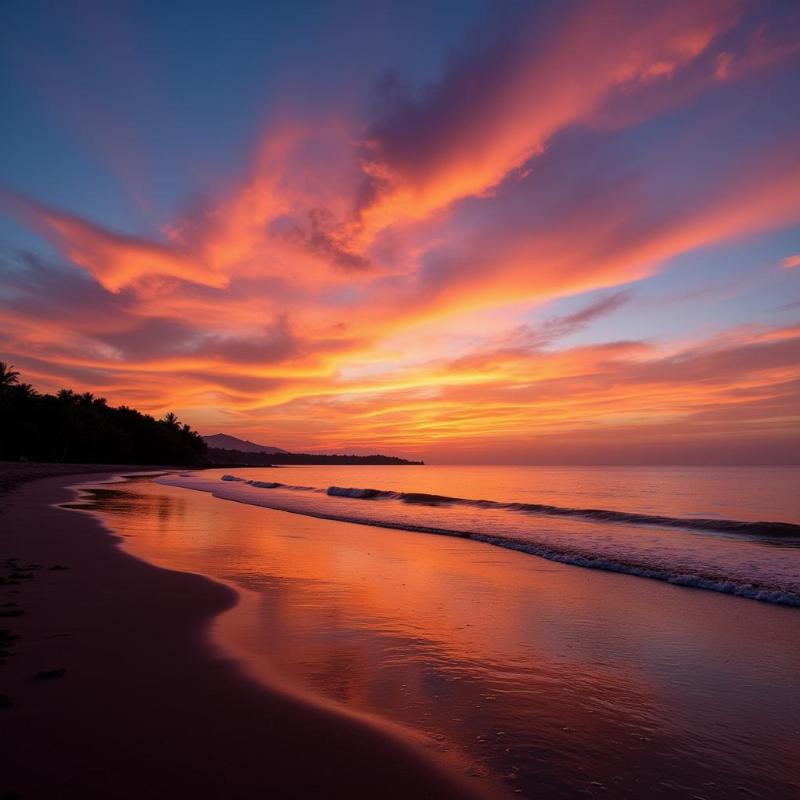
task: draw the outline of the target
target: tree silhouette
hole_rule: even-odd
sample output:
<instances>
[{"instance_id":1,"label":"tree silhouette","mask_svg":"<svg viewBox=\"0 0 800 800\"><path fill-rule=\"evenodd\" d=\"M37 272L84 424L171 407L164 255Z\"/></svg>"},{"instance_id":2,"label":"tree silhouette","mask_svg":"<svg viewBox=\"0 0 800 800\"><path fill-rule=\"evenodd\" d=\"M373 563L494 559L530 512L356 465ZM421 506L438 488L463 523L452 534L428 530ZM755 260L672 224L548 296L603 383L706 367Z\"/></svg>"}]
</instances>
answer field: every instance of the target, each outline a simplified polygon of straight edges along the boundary
<instances>
[{"instance_id":1,"label":"tree silhouette","mask_svg":"<svg viewBox=\"0 0 800 800\"><path fill-rule=\"evenodd\" d=\"M195 465L205 463L207 454L205 442L190 426L179 422L177 416L171 412L160 421L125 406L110 407L105 398L97 397L91 392L77 393L70 389L62 389L54 395L37 393L30 384L20 383L18 374L7 362L0 362L0 460L69 461L78 463L161 464Z\"/></svg>"},{"instance_id":2,"label":"tree silhouette","mask_svg":"<svg viewBox=\"0 0 800 800\"><path fill-rule=\"evenodd\" d=\"M19 373L15 370L12 365L7 364L6 362L0 361L0 387L9 387L18 383L18 379Z\"/></svg>"}]
</instances>

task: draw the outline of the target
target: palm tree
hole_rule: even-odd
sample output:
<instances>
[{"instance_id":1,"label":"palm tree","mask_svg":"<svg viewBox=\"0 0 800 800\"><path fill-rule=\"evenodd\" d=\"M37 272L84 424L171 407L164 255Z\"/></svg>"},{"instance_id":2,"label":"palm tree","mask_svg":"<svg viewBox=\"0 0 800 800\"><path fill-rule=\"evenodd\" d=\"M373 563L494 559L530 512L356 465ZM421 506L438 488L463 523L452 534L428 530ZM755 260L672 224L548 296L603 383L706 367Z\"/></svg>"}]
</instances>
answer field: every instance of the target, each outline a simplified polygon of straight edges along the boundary
<instances>
[{"instance_id":1,"label":"palm tree","mask_svg":"<svg viewBox=\"0 0 800 800\"><path fill-rule=\"evenodd\" d=\"M18 378L19 374L18 371L14 370L13 365L7 364L6 362L0 361L0 388L4 388L9 387L18 383Z\"/></svg>"},{"instance_id":2,"label":"palm tree","mask_svg":"<svg viewBox=\"0 0 800 800\"><path fill-rule=\"evenodd\" d=\"M25 400L28 400L39 395L33 385L26 383L16 383L15 388L17 395Z\"/></svg>"},{"instance_id":3,"label":"palm tree","mask_svg":"<svg viewBox=\"0 0 800 800\"><path fill-rule=\"evenodd\" d=\"M173 428L177 428L179 424L178 416L172 412L168 412L164 417L164 421L168 426Z\"/></svg>"}]
</instances>

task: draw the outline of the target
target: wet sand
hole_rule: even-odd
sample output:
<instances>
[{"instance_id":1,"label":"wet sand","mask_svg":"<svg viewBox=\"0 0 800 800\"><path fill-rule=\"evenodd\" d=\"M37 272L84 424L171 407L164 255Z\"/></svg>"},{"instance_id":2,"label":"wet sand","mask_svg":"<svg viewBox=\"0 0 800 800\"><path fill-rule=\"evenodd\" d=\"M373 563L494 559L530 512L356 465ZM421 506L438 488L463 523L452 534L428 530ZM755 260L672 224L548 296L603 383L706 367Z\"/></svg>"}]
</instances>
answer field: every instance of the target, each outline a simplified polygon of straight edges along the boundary
<instances>
[{"instance_id":1,"label":"wet sand","mask_svg":"<svg viewBox=\"0 0 800 800\"><path fill-rule=\"evenodd\" d=\"M0 692L8 699L0 712L4 730L0 796L31 798L119 798L166 797L231 798L273 797L464 798L485 795L485 790L445 768L414 742L349 713L338 712L250 679L231 657L212 647L207 636L211 620L237 603L234 590L200 576L156 567L122 551L117 540L91 516L52 506L75 497L66 486L76 479L62 476L24 484L0 498L0 572L8 579L16 572L20 577L0 587L0 602L9 614L1 626L20 638L6 640L6 663L0 667Z\"/></svg>"},{"instance_id":2,"label":"wet sand","mask_svg":"<svg viewBox=\"0 0 800 800\"><path fill-rule=\"evenodd\" d=\"M160 565L211 575L241 588L243 602L214 621L214 637L239 656L249 673L265 681L297 687L352 709L374 713L423 733L458 769L500 780L526 798L572 798L580 796L725 799L732 797L800 798L800 771L796 744L800 730L800 613L794 609L629 576L577 568L470 541L316 519L214 498L209 494L136 480L87 491L86 505L113 529L127 532L126 549Z\"/></svg>"}]
</instances>

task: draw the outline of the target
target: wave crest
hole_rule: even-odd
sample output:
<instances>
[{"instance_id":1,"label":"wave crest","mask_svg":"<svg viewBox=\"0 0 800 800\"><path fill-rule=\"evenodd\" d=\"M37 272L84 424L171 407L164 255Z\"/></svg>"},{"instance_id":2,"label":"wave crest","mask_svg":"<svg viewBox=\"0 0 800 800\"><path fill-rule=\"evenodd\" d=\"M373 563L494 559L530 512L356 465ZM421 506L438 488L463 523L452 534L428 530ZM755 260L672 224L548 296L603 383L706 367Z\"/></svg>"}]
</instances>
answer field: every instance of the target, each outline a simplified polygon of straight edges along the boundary
<instances>
[{"instance_id":1,"label":"wave crest","mask_svg":"<svg viewBox=\"0 0 800 800\"><path fill-rule=\"evenodd\" d=\"M781 605L800 607L800 594L789 588L727 575L700 568L696 570L621 557L594 554L581 549L543 543L506 535L501 536L472 530L433 526L389 519L365 518L348 512L344 504L339 511L333 512L310 508L301 510L277 506L281 510L308 516L384 528L404 530L464 538L534 555L561 563L654 579L681 586L708 590ZM519 513L587 518L595 521L635 525L642 524L761 536L800 536L800 525L777 522L753 522L723 519L682 518L633 513L602 509L583 509L540 504L506 503L489 500L473 500L425 493L399 492L369 488L329 486L326 490L292 486L275 482L245 481L233 478L257 488L278 488L294 490L311 490L333 497L370 501L399 500L405 503L441 506L456 505L507 510ZM232 476L223 476L223 480L231 480Z\"/></svg>"},{"instance_id":2,"label":"wave crest","mask_svg":"<svg viewBox=\"0 0 800 800\"><path fill-rule=\"evenodd\" d=\"M338 496L359 499L372 499L394 497L398 497L397 493L387 491L368 488L345 487L329 486L325 492L330 496Z\"/></svg>"},{"instance_id":3,"label":"wave crest","mask_svg":"<svg viewBox=\"0 0 800 800\"><path fill-rule=\"evenodd\" d=\"M409 504L434 505L462 505L484 508L507 510L524 513L564 517L578 517L601 522L681 528L714 532L775 537L800 537L800 524L772 521L748 521L719 518L676 517L603 509L565 507L550 505L463 498L417 492L399 492L370 488L332 486L324 490L328 496L370 500L381 499L396 499ZM279 488L300 491L323 491L314 487L289 485L280 483L249 480L225 473L220 480L243 482L256 488L274 489Z\"/></svg>"}]
</instances>

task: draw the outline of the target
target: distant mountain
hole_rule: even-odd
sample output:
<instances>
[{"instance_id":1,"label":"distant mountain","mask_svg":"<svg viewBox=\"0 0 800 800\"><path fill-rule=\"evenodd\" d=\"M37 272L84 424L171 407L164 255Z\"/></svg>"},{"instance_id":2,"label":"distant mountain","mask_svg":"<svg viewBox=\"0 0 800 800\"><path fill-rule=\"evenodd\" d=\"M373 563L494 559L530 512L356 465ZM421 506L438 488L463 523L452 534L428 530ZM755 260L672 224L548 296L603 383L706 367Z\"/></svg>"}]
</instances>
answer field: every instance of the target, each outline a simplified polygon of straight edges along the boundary
<instances>
[{"instance_id":1,"label":"distant mountain","mask_svg":"<svg viewBox=\"0 0 800 800\"><path fill-rule=\"evenodd\" d=\"M247 440L243 440L226 434L219 433L214 435L204 436L202 438L210 448L224 449L252 453L268 453L273 454L286 453L287 451L277 447L258 444Z\"/></svg>"},{"instance_id":2,"label":"distant mountain","mask_svg":"<svg viewBox=\"0 0 800 800\"><path fill-rule=\"evenodd\" d=\"M423 461L411 461L397 457L380 455L379 454L363 456L343 454L310 454L283 452L245 452L241 450L209 447L208 452L208 463L212 466L225 467L244 466L309 465L410 465L408 464L421 465Z\"/></svg>"},{"instance_id":3,"label":"distant mountain","mask_svg":"<svg viewBox=\"0 0 800 800\"><path fill-rule=\"evenodd\" d=\"M422 464L423 462L409 461L401 458L376 454L363 456L340 454L317 454L293 453L276 447L262 445L221 433L202 437L208 447L207 460L211 466L252 466L350 464L373 465L408 464Z\"/></svg>"}]
</instances>

